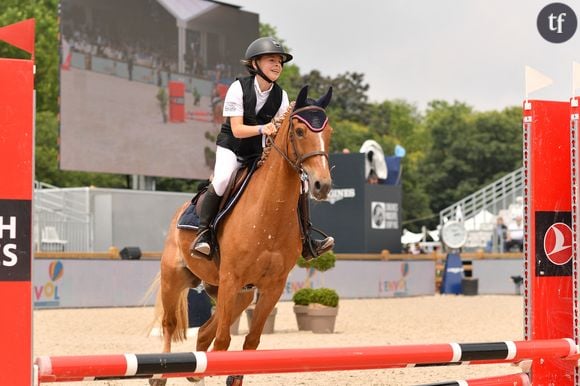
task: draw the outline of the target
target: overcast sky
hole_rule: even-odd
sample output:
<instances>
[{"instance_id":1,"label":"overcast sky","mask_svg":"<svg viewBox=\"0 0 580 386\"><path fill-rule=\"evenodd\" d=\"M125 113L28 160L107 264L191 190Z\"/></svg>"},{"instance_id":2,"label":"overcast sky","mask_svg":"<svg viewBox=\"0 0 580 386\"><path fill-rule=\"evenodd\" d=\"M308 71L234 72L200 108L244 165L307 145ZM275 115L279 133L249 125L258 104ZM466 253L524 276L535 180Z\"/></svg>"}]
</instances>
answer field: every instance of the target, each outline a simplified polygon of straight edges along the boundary
<instances>
[{"instance_id":1,"label":"overcast sky","mask_svg":"<svg viewBox=\"0 0 580 386\"><path fill-rule=\"evenodd\" d=\"M572 92L572 61L580 62L580 30L566 43L557 44L549 43L540 36L536 27L537 16L541 9L552 1L523 0L255 0L225 0L229 3L242 6L242 10L260 14L260 22L271 24L290 47L302 74L316 68L324 75L332 77L348 71L363 73L370 88L368 94L372 102L401 98L413 103L423 110L427 102L434 99L457 100L465 102L479 110L499 109L520 104L524 98L524 66L529 65L553 79L554 85L530 95L530 99L568 100ZM580 16L580 1L564 1Z\"/></svg>"}]
</instances>

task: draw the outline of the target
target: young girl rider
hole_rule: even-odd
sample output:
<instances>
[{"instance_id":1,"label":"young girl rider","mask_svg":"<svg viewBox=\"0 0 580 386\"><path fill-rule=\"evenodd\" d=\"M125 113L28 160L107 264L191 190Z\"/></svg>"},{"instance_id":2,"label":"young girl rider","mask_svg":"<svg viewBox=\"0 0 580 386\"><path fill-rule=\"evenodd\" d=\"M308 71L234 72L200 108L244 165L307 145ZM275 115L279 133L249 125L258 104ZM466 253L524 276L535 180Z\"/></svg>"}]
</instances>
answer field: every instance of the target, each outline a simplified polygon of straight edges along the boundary
<instances>
[{"instance_id":1,"label":"young girl rider","mask_svg":"<svg viewBox=\"0 0 580 386\"><path fill-rule=\"evenodd\" d=\"M251 75L237 80L228 89L224 102L223 115L226 119L217 138L216 157L213 178L199 210L200 218L198 236L190 249L211 258L212 248L209 226L218 212L220 200L224 193L231 177L241 166L239 159L243 160L253 158L261 155L266 135L275 134L276 128L272 121L274 117L282 116L289 106L288 94L276 83L282 72L284 63L289 62L292 58L277 41L270 37L263 37L254 41L248 46L243 63ZM303 257L308 258L315 257L331 249L334 245L334 240L331 236L321 240L311 240L307 231L304 240ZM312 242L316 256L312 256L310 249L306 246L308 242Z\"/></svg>"}]
</instances>

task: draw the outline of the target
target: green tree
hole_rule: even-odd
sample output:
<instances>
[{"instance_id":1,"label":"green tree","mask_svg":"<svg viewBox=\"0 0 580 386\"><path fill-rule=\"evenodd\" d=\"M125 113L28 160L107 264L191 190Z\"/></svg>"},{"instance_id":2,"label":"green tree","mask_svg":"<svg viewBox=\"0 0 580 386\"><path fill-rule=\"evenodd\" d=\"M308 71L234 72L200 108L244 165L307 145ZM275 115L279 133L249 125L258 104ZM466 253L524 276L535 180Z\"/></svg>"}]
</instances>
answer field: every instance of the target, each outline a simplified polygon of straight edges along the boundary
<instances>
[{"instance_id":1,"label":"green tree","mask_svg":"<svg viewBox=\"0 0 580 386\"><path fill-rule=\"evenodd\" d=\"M197 192L197 187L200 182L199 180L195 180L176 178L168 178L160 177L156 179L156 190L162 191L181 192Z\"/></svg>"},{"instance_id":2,"label":"green tree","mask_svg":"<svg viewBox=\"0 0 580 386\"><path fill-rule=\"evenodd\" d=\"M474 112L470 106L459 102L450 103L442 101L432 101L429 106L424 123L430 132L431 144L419 169L425 180L425 189L431 194L431 210L436 213L487 184L492 182L503 175L516 169L521 163L521 110L515 107L498 112Z\"/></svg>"},{"instance_id":3,"label":"green tree","mask_svg":"<svg viewBox=\"0 0 580 386\"><path fill-rule=\"evenodd\" d=\"M339 75L334 78L323 76L319 70L312 70L311 72L302 76L301 85L310 85L309 94L316 98L325 94L331 85L333 88L333 95L331 104L328 109L330 115L336 120L345 120L356 121L367 125L369 115L367 102L368 98L367 93L369 85L364 82L364 74L347 72Z\"/></svg>"},{"instance_id":4,"label":"green tree","mask_svg":"<svg viewBox=\"0 0 580 386\"><path fill-rule=\"evenodd\" d=\"M370 132L368 127L357 122L345 120L336 120L332 119L330 122L334 130L331 141L330 152L340 152L344 149L347 149L353 152L358 152L362 144L365 140L370 138Z\"/></svg>"},{"instance_id":5,"label":"green tree","mask_svg":"<svg viewBox=\"0 0 580 386\"><path fill-rule=\"evenodd\" d=\"M291 101L296 99L297 95L300 90L301 86L301 79L300 70L298 66L290 63L285 65L281 76L277 82L280 86L283 89L287 92L288 96Z\"/></svg>"},{"instance_id":6,"label":"green tree","mask_svg":"<svg viewBox=\"0 0 580 386\"><path fill-rule=\"evenodd\" d=\"M420 169L426 180L426 187L431 189L431 207L434 212L438 212L451 203L474 191L478 185L466 160L466 152L472 151L467 144L474 131L472 115L472 108L463 103L457 102L450 104L445 101L438 100L430 102L425 120L425 124L430 132L431 138L431 143L423 164Z\"/></svg>"},{"instance_id":7,"label":"green tree","mask_svg":"<svg viewBox=\"0 0 580 386\"><path fill-rule=\"evenodd\" d=\"M438 218L438 213L431 211L431 197L426 186L426 182L422 175L415 169L406 167L409 163L409 158L403 158L402 199L402 204L403 208L402 213L403 218L402 222L402 226L414 232L420 231L422 225L428 225L432 228Z\"/></svg>"},{"instance_id":8,"label":"green tree","mask_svg":"<svg viewBox=\"0 0 580 386\"><path fill-rule=\"evenodd\" d=\"M37 113L36 118L35 149L35 172L36 176L42 176L41 181L54 185L59 185L60 171L58 167L58 149L57 145L58 137L58 124L57 115L53 112L47 111Z\"/></svg>"},{"instance_id":9,"label":"green tree","mask_svg":"<svg viewBox=\"0 0 580 386\"><path fill-rule=\"evenodd\" d=\"M499 111L480 112L475 115L475 123L474 144L477 148L476 156L470 157L472 162L479 165L478 170L479 181L482 185L490 183L506 174L522 166L522 135L521 122L522 116L521 107L512 107Z\"/></svg>"}]
</instances>

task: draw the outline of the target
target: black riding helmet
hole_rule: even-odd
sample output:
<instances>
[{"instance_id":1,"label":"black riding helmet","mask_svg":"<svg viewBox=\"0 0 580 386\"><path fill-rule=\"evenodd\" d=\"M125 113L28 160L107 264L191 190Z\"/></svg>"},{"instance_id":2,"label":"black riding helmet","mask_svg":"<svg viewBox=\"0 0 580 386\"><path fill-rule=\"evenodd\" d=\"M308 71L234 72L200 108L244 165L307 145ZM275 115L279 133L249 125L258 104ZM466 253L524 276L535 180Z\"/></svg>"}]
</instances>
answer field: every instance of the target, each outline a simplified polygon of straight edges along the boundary
<instances>
[{"instance_id":1,"label":"black riding helmet","mask_svg":"<svg viewBox=\"0 0 580 386\"><path fill-rule=\"evenodd\" d=\"M263 37L255 40L249 45L246 51L245 58L247 60L251 60L261 55L270 54L280 54L283 58L283 64L292 60L293 56L285 52L281 44L271 37Z\"/></svg>"},{"instance_id":2,"label":"black riding helmet","mask_svg":"<svg viewBox=\"0 0 580 386\"><path fill-rule=\"evenodd\" d=\"M251 74L258 74L268 82L273 83L262 71L259 67L256 71L252 66L252 61L259 58L261 55L272 54L276 54L282 56L282 62L283 64L292 60L293 56L285 52L281 44L271 37L264 37L254 40L248 47L245 56L245 64Z\"/></svg>"}]
</instances>

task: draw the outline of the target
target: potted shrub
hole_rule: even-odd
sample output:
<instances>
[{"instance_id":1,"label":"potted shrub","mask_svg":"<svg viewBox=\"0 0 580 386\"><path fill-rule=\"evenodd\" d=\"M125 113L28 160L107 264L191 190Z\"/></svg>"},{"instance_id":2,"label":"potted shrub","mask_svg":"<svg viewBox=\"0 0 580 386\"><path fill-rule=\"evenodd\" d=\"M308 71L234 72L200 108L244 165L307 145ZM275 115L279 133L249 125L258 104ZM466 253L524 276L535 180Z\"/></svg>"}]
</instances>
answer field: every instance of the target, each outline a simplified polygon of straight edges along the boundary
<instances>
[{"instance_id":1,"label":"potted shrub","mask_svg":"<svg viewBox=\"0 0 580 386\"><path fill-rule=\"evenodd\" d=\"M314 291L312 288L306 287L308 288L303 288L295 292L292 298L294 305L293 309L295 314L298 326L298 331L306 331L311 330L310 325L310 319L308 313L309 305L311 301L312 295Z\"/></svg>"},{"instance_id":2,"label":"potted shrub","mask_svg":"<svg viewBox=\"0 0 580 386\"><path fill-rule=\"evenodd\" d=\"M309 260L305 260L302 256L298 259L297 264L300 268L304 268L308 270L313 270L321 272L325 272L335 267L336 257L332 251L328 251L317 258ZM305 281L304 287L311 287L310 278L310 274Z\"/></svg>"},{"instance_id":3,"label":"potted shrub","mask_svg":"<svg viewBox=\"0 0 580 386\"><path fill-rule=\"evenodd\" d=\"M336 318L338 311L339 296L335 290L327 288L319 288L313 290L308 308L308 312L311 330L315 333L333 333L334 331Z\"/></svg>"},{"instance_id":4,"label":"potted shrub","mask_svg":"<svg viewBox=\"0 0 580 386\"><path fill-rule=\"evenodd\" d=\"M338 298L338 294L333 290L327 288L311 289L310 275L308 275L303 288L297 291L293 296L294 308L299 330L312 330L314 332L333 332L337 312ZM323 272L327 271L335 266L336 258L335 254L331 250L315 259L310 260L306 260L301 256L296 264L302 268ZM314 316L319 316L331 320L331 326L320 327L317 322L316 331L312 328ZM319 309L321 311L312 311Z\"/></svg>"}]
</instances>

